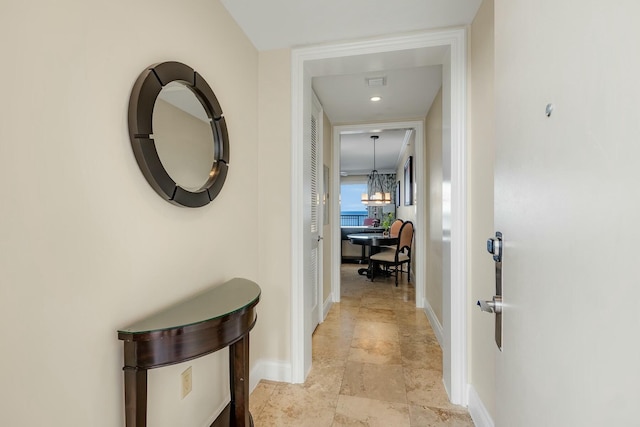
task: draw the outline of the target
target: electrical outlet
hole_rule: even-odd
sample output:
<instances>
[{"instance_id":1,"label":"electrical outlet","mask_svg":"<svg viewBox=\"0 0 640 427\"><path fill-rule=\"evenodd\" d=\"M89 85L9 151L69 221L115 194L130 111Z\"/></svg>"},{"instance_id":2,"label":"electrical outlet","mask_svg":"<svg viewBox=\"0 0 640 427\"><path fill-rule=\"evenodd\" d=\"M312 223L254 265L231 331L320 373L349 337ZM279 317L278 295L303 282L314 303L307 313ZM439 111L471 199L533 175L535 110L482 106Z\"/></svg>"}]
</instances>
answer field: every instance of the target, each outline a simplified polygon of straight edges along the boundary
<instances>
[{"instance_id":1,"label":"electrical outlet","mask_svg":"<svg viewBox=\"0 0 640 427\"><path fill-rule=\"evenodd\" d=\"M183 399L192 391L192 368L191 366L181 373L181 395Z\"/></svg>"}]
</instances>

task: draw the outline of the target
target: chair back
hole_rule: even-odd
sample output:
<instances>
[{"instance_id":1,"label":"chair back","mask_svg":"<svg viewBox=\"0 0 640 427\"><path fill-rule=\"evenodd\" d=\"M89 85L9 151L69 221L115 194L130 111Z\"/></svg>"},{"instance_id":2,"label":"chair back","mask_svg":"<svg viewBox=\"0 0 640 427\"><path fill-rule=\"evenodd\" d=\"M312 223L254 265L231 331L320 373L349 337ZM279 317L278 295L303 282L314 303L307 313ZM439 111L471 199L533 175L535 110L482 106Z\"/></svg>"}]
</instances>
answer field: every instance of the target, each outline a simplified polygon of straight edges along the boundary
<instances>
[{"instance_id":1,"label":"chair back","mask_svg":"<svg viewBox=\"0 0 640 427\"><path fill-rule=\"evenodd\" d=\"M373 226L375 222L375 218L365 218L363 222L363 225L366 226Z\"/></svg>"},{"instance_id":2,"label":"chair back","mask_svg":"<svg viewBox=\"0 0 640 427\"><path fill-rule=\"evenodd\" d=\"M398 243L397 252L401 252L407 249L407 254L410 258L411 254L412 243L414 232L413 224L411 221L407 221L402 224L399 233L399 239Z\"/></svg>"},{"instance_id":3,"label":"chair back","mask_svg":"<svg viewBox=\"0 0 640 427\"><path fill-rule=\"evenodd\" d=\"M390 227L389 232L390 237L395 237L399 236L399 232L401 227L402 227L403 221L400 219L396 219L392 224Z\"/></svg>"}]
</instances>

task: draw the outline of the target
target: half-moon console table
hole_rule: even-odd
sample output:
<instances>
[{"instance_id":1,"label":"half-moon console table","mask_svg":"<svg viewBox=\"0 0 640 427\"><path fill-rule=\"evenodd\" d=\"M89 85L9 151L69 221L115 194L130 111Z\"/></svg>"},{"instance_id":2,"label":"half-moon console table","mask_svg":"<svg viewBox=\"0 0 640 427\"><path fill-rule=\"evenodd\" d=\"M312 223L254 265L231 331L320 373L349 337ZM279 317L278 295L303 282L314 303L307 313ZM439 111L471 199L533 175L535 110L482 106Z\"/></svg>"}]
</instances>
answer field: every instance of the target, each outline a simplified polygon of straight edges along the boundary
<instances>
[{"instance_id":1,"label":"half-moon console table","mask_svg":"<svg viewBox=\"0 0 640 427\"><path fill-rule=\"evenodd\" d=\"M246 279L236 278L148 317L131 326L118 331L118 338L124 341L124 370L126 427L146 427L147 403L147 370L187 361L229 347L230 390L231 401L214 422L211 427L225 426L248 427L253 426L253 420L249 411L249 332L256 323L256 306L259 301L261 291L257 284Z\"/></svg>"}]
</instances>

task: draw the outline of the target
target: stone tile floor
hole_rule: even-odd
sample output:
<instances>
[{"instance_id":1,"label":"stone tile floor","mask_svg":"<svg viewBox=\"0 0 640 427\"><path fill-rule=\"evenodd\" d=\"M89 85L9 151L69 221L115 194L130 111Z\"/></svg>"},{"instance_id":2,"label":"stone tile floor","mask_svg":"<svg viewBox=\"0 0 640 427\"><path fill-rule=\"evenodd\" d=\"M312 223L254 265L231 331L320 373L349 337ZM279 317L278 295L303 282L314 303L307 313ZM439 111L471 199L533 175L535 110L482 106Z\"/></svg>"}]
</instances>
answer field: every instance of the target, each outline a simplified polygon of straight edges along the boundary
<instances>
[{"instance_id":1,"label":"stone tile floor","mask_svg":"<svg viewBox=\"0 0 640 427\"><path fill-rule=\"evenodd\" d=\"M250 396L250 407L256 427L314 426L319 427L367 426L372 427L465 427L474 425L466 409L449 403L442 381L442 354L435 336L423 311L415 308L415 287L406 282L406 273L396 289L393 278L381 279L371 282L356 272L360 265L344 264L341 268L341 302L333 305L324 322L318 326L313 336L313 362L311 371L305 384L292 384L261 381Z\"/></svg>"}]
</instances>

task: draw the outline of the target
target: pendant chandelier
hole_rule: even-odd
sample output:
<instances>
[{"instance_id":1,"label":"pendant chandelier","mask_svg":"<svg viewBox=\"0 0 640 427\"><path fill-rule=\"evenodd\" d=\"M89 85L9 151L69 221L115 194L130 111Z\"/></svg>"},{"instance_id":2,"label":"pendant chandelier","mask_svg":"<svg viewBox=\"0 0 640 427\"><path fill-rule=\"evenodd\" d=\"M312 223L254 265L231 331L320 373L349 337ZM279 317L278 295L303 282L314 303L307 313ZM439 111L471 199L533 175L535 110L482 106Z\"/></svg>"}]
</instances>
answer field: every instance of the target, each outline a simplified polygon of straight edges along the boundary
<instances>
[{"instance_id":1,"label":"pendant chandelier","mask_svg":"<svg viewBox=\"0 0 640 427\"><path fill-rule=\"evenodd\" d=\"M371 138L373 141L374 152L373 159L373 169L368 176L368 193L362 193L361 201L364 205L371 206L379 206L386 205L391 203L391 194L388 192L384 192L380 175L376 169L375 162L375 147L378 136L373 134Z\"/></svg>"}]
</instances>

